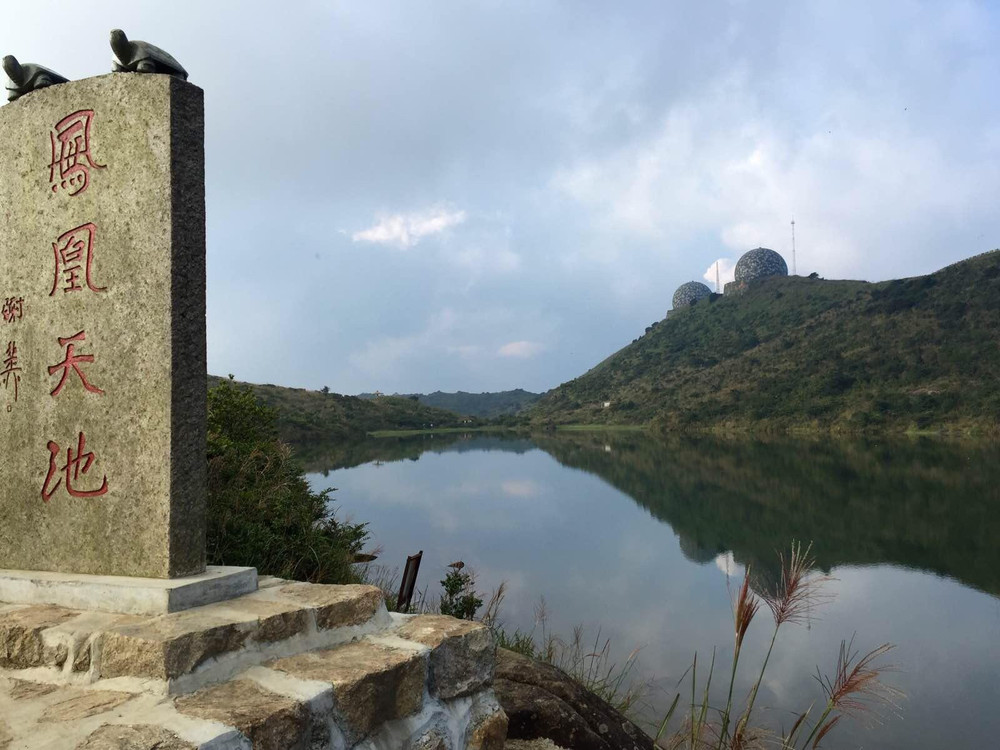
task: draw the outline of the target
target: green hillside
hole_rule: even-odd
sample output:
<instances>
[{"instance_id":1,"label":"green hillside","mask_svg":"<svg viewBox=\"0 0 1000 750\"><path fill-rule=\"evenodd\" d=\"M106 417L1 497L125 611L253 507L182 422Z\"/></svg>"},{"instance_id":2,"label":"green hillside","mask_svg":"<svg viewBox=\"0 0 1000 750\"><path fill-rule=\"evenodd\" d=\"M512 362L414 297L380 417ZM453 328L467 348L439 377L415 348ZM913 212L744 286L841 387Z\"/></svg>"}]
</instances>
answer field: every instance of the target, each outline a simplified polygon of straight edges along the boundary
<instances>
[{"instance_id":1,"label":"green hillside","mask_svg":"<svg viewBox=\"0 0 1000 750\"><path fill-rule=\"evenodd\" d=\"M403 397L382 397L370 400L355 397L296 388L287 388L269 384L261 385L238 383L251 389L260 401L277 410L279 436L288 443L299 444L363 439L368 432L379 430L459 426L465 422L462 417L452 412L425 406L414 400ZM222 379L209 375L209 388L215 385Z\"/></svg>"},{"instance_id":2,"label":"green hillside","mask_svg":"<svg viewBox=\"0 0 1000 750\"><path fill-rule=\"evenodd\" d=\"M538 400L542 395L519 389L509 391L474 393L460 391L452 393L438 391L428 394L402 394L409 398L415 398L424 405L448 410L460 414L484 418L491 418L519 413ZM374 398L375 394L363 393L358 396L367 399Z\"/></svg>"},{"instance_id":3,"label":"green hillside","mask_svg":"<svg viewBox=\"0 0 1000 750\"><path fill-rule=\"evenodd\" d=\"M960 262L927 276L877 283L777 276L755 283L741 296L713 296L647 329L647 333L580 377L547 393L530 412L533 420L560 423L652 423L660 429L886 431L946 429L997 432L1000 419L1000 250Z\"/></svg>"}]
</instances>

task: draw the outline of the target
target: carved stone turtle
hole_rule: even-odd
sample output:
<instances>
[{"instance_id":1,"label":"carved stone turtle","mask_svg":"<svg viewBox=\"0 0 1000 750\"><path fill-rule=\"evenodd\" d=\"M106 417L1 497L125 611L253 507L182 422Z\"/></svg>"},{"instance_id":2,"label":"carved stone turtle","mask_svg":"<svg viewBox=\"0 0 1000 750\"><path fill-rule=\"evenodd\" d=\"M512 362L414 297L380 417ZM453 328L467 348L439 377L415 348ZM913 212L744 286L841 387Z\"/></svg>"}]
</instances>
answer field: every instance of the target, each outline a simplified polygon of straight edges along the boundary
<instances>
[{"instance_id":1,"label":"carved stone turtle","mask_svg":"<svg viewBox=\"0 0 1000 750\"><path fill-rule=\"evenodd\" d=\"M30 63L20 64L14 56L8 55L3 58L3 68L13 85L7 85L8 97L9 101L14 101L24 95L38 89L68 81L68 79L53 71L40 65Z\"/></svg>"},{"instance_id":2,"label":"carved stone turtle","mask_svg":"<svg viewBox=\"0 0 1000 750\"><path fill-rule=\"evenodd\" d=\"M118 59L114 64L114 72L121 72L158 73L174 76L187 81L188 73L172 56L163 50L149 43L137 40L131 42L121 29L113 29L110 36L111 47Z\"/></svg>"}]
</instances>

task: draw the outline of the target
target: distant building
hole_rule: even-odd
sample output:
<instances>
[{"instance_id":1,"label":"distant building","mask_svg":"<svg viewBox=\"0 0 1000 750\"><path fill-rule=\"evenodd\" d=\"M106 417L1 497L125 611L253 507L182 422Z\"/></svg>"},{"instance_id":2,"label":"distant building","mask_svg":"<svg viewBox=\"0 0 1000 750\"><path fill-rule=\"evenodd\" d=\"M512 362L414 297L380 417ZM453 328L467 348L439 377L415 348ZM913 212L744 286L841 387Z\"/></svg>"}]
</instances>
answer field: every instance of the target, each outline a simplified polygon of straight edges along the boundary
<instances>
[{"instance_id":1,"label":"distant building","mask_svg":"<svg viewBox=\"0 0 1000 750\"><path fill-rule=\"evenodd\" d=\"M672 301L672 307L676 309L689 306L693 303L711 295L712 293L709 287L703 283L696 281L691 281L685 283L678 287L673 296Z\"/></svg>"},{"instance_id":2,"label":"distant building","mask_svg":"<svg viewBox=\"0 0 1000 750\"><path fill-rule=\"evenodd\" d=\"M768 248L759 247L745 253L739 260L735 268L735 281L725 285L725 294L742 293L747 287L748 283L761 279L773 276L788 276L787 264L781 255Z\"/></svg>"}]
</instances>

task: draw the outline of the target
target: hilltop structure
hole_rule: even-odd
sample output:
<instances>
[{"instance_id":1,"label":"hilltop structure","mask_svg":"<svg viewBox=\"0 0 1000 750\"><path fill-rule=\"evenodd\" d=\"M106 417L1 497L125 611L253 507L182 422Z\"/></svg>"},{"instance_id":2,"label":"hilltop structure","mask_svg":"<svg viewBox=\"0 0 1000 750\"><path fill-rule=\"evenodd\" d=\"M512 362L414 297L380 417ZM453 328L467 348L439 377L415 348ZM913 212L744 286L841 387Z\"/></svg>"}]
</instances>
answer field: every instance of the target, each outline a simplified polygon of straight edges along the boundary
<instances>
[{"instance_id":1,"label":"hilltop structure","mask_svg":"<svg viewBox=\"0 0 1000 750\"><path fill-rule=\"evenodd\" d=\"M706 297L710 296L712 293L708 286L698 281L691 281L683 284L677 288L672 298L672 309L666 313L668 318L672 313L689 306Z\"/></svg>"},{"instance_id":2,"label":"hilltop structure","mask_svg":"<svg viewBox=\"0 0 1000 750\"><path fill-rule=\"evenodd\" d=\"M745 290L749 282L773 276L788 276L788 265L780 254L768 248L759 247L745 253L738 261L735 270L735 281L725 285L724 294L740 293Z\"/></svg>"}]
</instances>

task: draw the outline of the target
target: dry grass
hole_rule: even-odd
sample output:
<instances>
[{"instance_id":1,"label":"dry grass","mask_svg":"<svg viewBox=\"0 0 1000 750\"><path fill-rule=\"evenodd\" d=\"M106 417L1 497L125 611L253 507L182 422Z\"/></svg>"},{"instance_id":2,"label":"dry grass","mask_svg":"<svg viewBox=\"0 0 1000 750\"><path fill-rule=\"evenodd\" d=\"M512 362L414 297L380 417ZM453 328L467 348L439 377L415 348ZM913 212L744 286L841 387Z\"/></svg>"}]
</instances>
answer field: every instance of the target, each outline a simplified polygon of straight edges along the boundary
<instances>
[{"instance_id":1,"label":"dry grass","mask_svg":"<svg viewBox=\"0 0 1000 750\"><path fill-rule=\"evenodd\" d=\"M871 711L877 705L897 706L901 692L884 684L879 678L891 668L879 662L894 647L884 643L861 656L853 647L853 641L842 642L833 678L817 675L827 700L818 720L810 723L813 706L800 713L789 732L780 736L753 725L753 709L779 632L783 625L804 622L811 608L830 599L821 589L830 577L811 574L815 564L809 548L793 542L789 554L780 554L781 576L776 586L757 597L750 588L751 572L748 566L733 604L734 626L734 647L727 702L724 708L712 709L708 703L715 655L698 705L697 700L697 654L689 671L691 678L691 709L681 730L667 736L666 730L679 703L679 692L661 724L656 739L664 748L698 750L746 750L750 748L780 747L784 750L816 750L846 715ZM739 717L734 714L733 694L742 646L749 628L759 610L761 600L771 613L774 625L768 650ZM715 722L709 718L712 711L719 716ZM799 739L805 731L805 740L800 744Z\"/></svg>"}]
</instances>

